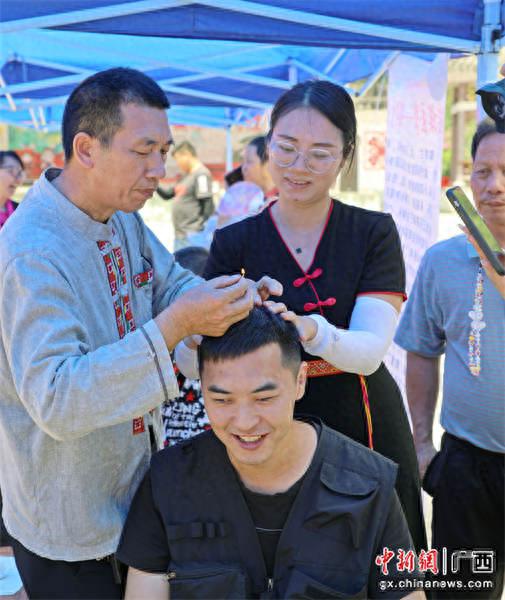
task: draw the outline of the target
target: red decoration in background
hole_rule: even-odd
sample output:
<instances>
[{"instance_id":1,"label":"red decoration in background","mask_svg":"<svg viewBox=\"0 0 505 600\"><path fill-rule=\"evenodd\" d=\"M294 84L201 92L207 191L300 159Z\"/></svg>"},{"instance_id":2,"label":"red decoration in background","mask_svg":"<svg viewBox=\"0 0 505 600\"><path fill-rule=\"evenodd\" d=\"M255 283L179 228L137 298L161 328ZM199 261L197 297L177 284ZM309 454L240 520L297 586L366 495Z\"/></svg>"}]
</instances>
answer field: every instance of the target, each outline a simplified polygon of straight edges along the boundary
<instances>
[{"instance_id":1,"label":"red decoration in background","mask_svg":"<svg viewBox=\"0 0 505 600\"><path fill-rule=\"evenodd\" d=\"M54 150L50 148L46 148L40 153L33 149L28 147L23 148L14 148L24 163L27 183L37 180L42 172L49 167L53 167L62 168L64 165L64 156L63 152L54 152Z\"/></svg>"},{"instance_id":2,"label":"red decoration in background","mask_svg":"<svg viewBox=\"0 0 505 600\"><path fill-rule=\"evenodd\" d=\"M365 169L374 170L384 170L385 166L385 132L379 131L372 132L368 132L364 135L362 147L363 149L363 164Z\"/></svg>"}]
</instances>

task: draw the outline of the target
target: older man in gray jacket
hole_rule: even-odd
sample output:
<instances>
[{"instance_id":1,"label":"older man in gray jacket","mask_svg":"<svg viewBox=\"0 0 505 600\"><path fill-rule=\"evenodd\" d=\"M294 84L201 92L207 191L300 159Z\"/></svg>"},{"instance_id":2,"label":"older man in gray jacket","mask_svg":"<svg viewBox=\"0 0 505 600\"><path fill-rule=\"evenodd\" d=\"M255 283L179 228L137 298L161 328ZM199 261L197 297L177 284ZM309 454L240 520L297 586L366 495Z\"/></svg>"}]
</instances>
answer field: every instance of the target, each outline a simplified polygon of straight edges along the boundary
<instances>
[{"instance_id":1,"label":"older man in gray jacket","mask_svg":"<svg viewBox=\"0 0 505 600\"><path fill-rule=\"evenodd\" d=\"M114 69L89 77L70 95L64 114L62 138L67 162L63 170L48 169L34 186L0 235L0 483L4 500L3 518L14 541L15 558L29 598L120 598L121 590L113 578L114 553L132 496L149 465L151 445L149 432L153 409L179 393L169 352L191 334L220 335L253 307L255 287L239 275L204 282L179 266L136 214L157 187L172 140L165 110L169 105L164 93L153 80L132 69ZM275 289L271 279L262 288Z\"/></svg>"}]
</instances>

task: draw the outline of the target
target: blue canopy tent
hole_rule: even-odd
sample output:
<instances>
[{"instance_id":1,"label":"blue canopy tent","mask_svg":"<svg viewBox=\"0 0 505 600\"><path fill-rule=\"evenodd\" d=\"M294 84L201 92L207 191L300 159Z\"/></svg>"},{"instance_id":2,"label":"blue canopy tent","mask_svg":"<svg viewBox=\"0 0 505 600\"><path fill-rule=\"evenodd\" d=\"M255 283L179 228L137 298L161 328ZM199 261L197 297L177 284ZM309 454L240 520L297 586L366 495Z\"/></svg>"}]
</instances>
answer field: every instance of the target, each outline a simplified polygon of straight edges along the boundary
<instances>
[{"instance_id":1,"label":"blue canopy tent","mask_svg":"<svg viewBox=\"0 0 505 600\"><path fill-rule=\"evenodd\" d=\"M34 0L30 1L2 0L0 12L0 65L0 121L25 124L52 129L58 126L65 99L76 84L92 72L120 64L138 68L154 77L167 92L173 107L170 112L172 122L225 126L243 122L270 106L284 89L296 82L310 77L327 78L343 84L358 80L365 80L358 93L364 93L383 72L400 51L421 53L450 52L477 54L479 83L496 77L498 54L503 38L504 0L409 0L408 4L394 0L354 0L350 2L319 0L318 5L297 0L93 0Z\"/></svg>"},{"instance_id":2,"label":"blue canopy tent","mask_svg":"<svg viewBox=\"0 0 505 600\"><path fill-rule=\"evenodd\" d=\"M23 119L29 124L34 109L44 111L48 129L57 125L65 99L76 84L93 72L120 64L138 68L155 78L167 92L174 107L170 114L172 121L221 126L246 121L253 113L264 112L282 92L295 82L314 77L331 79L343 84L354 79L364 79L387 63L395 54L387 51L338 53L331 49L295 46L256 44L245 42L202 41L44 30L28 30L23 32L3 34L0 50L2 85L0 89L0 119L11 122Z\"/></svg>"},{"instance_id":3,"label":"blue canopy tent","mask_svg":"<svg viewBox=\"0 0 505 600\"><path fill-rule=\"evenodd\" d=\"M199 39L231 40L281 44L296 44L331 47L409 50L417 50L420 46L427 51L455 50L477 52L482 38L482 27L485 22L493 25L492 20L484 19L484 11L493 11L494 25L499 26L502 7L501 1L459 0L410 0L408 6L396 0L356 0L336 3L332 0L319 0L317 7L295 0L198 0L127 0L112 2L108 0L72 0L32 1L2 0L2 32L24 30L30 28L52 28L103 33Z\"/></svg>"}]
</instances>

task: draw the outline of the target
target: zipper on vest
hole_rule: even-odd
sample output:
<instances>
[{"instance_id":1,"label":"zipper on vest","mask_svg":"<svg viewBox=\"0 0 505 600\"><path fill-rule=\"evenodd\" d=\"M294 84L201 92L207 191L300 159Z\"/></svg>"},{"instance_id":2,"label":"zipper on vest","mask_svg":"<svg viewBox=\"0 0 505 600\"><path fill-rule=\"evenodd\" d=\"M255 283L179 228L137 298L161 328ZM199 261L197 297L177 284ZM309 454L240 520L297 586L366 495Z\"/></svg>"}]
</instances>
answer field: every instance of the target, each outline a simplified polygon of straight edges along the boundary
<instances>
[{"instance_id":1,"label":"zipper on vest","mask_svg":"<svg viewBox=\"0 0 505 600\"><path fill-rule=\"evenodd\" d=\"M243 575L243 571L230 567L224 568L204 568L193 570L186 570L182 569L178 571L173 570L166 573L165 577L167 581L171 581L177 578L179 580L199 579L232 572L233 573L237 572Z\"/></svg>"},{"instance_id":2,"label":"zipper on vest","mask_svg":"<svg viewBox=\"0 0 505 600\"><path fill-rule=\"evenodd\" d=\"M273 591L274 582L273 578L267 578L267 592L269 592L269 593Z\"/></svg>"}]
</instances>

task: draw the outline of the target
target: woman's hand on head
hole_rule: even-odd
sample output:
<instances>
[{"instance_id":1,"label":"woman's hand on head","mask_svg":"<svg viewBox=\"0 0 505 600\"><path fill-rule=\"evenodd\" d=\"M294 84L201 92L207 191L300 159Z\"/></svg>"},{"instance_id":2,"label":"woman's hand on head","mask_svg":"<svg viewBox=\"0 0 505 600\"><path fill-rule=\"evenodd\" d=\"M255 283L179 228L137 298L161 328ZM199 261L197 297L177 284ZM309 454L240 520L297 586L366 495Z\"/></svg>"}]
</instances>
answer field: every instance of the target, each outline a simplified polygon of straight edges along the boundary
<instances>
[{"instance_id":1,"label":"woman's hand on head","mask_svg":"<svg viewBox=\"0 0 505 600\"><path fill-rule=\"evenodd\" d=\"M280 302L266 301L263 305L275 314L278 314L285 320L293 323L297 329L302 342L309 342L316 336L318 328L317 323L315 320L308 316L301 316L290 310L289 311L285 304Z\"/></svg>"},{"instance_id":2,"label":"woman's hand on head","mask_svg":"<svg viewBox=\"0 0 505 600\"><path fill-rule=\"evenodd\" d=\"M283 287L281 283L272 277L264 276L256 282L251 280L247 280L253 288L254 296L254 304L257 306L263 305L270 296L280 296L283 292Z\"/></svg>"}]
</instances>

